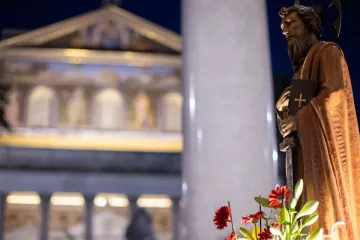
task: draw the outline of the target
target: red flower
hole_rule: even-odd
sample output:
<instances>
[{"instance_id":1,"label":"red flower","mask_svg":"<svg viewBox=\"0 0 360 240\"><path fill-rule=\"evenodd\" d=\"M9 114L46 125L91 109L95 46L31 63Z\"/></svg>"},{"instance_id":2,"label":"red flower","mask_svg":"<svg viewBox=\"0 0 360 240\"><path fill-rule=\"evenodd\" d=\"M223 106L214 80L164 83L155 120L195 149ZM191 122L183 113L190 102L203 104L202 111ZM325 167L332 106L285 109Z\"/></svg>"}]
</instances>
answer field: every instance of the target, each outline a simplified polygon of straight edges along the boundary
<instances>
[{"instance_id":1,"label":"red flower","mask_svg":"<svg viewBox=\"0 0 360 240\"><path fill-rule=\"evenodd\" d=\"M282 208L282 198L284 198L284 202L286 202L287 203L290 199L291 194L289 188L286 186L281 186L283 187L278 187L274 190L272 190L272 191L268 198L270 206L273 208L277 209L278 208Z\"/></svg>"},{"instance_id":2,"label":"red flower","mask_svg":"<svg viewBox=\"0 0 360 240\"><path fill-rule=\"evenodd\" d=\"M230 220L229 219L231 213L231 209L227 206L222 206L216 211L215 216L213 220L214 223L217 227L217 229L224 229L226 226L227 228L227 224Z\"/></svg>"},{"instance_id":3,"label":"red flower","mask_svg":"<svg viewBox=\"0 0 360 240\"><path fill-rule=\"evenodd\" d=\"M271 240L273 236L272 235L270 231L270 227L268 225L268 227L263 230L263 231L258 234L258 238L259 236L258 240Z\"/></svg>"},{"instance_id":4,"label":"red flower","mask_svg":"<svg viewBox=\"0 0 360 240\"><path fill-rule=\"evenodd\" d=\"M260 211L255 214L255 218L258 220L265 216L265 213L261 211Z\"/></svg>"},{"instance_id":5,"label":"red flower","mask_svg":"<svg viewBox=\"0 0 360 240\"><path fill-rule=\"evenodd\" d=\"M263 216L264 218L265 213L261 211L257 212L256 214L252 214L248 216L242 218L242 224L245 225L250 224L254 224L258 222L258 220L260 220Z\"/></svg>"},{"instance_id":6,"label":"red flower","mask_svg":"<svg viewBox=\"0 0 360 240\"><path fill-rule=\"evenodd\" d=\"M271 227L278 229L280 228L281 224L279 223L274 223L270 225L272 226Z\"/></svg>"},{"instance_id":7,"label":"red flower","mask_svg":"<svg viewBox=\"0 0 360 240\"><path fill-rule=\"evenodd\" d=\"M237 234L234 232L232 232L230 236L224 239L225 240L236 240L236 238Z\"/></svg>"}]
</instances>

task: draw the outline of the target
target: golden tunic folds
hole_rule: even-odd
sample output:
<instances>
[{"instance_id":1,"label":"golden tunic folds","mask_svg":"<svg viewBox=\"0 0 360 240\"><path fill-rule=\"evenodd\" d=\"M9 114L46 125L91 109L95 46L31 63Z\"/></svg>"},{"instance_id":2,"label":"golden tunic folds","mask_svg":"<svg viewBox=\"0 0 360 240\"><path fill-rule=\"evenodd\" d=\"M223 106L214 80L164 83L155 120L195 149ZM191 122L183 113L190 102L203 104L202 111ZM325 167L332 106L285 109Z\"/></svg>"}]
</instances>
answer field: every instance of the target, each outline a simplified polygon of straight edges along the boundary
<instances>
[{"instance_id":1,"label":"golden tunic folds","mask_svg":"<svg viewBox=\"0 0 360 240\"><path fill-rule=\"evenodd\" d=\"M294 150L294 173L295 181L300 178L304 179L305 189L303 201L316 200L320 202L318 210L319 219L316 225L311 228L324 227L324 234L330 234L333 224L340 221L345 222L346 226L339 226L336 235L338 240L360 240L360 148L359 131L354 102L350 77L346 61L340 48L334 43L319 42L312 47L307 55L303 65L296 77L305 81L309 79L320 81L320 90L317 96L297 113L296 118L298 145Z\"/></svg>"}]
</instances>

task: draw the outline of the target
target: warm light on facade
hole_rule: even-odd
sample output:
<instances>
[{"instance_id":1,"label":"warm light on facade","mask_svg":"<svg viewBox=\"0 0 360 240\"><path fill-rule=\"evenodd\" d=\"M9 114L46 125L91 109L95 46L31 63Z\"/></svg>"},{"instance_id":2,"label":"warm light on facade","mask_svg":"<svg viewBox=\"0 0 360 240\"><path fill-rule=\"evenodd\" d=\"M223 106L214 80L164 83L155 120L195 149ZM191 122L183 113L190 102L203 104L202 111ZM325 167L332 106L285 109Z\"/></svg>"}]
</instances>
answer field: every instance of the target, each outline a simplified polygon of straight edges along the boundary
<instances>
[{"instance_id":1,"label":"warm light on facade","mask_svg":"<svg viewBox=\"0 0 360 240\"><path fill-rule=\"evenodd\" d=\"M88 57L90 55L90 51L89 50L81 49L64 49L63 52L64 56L71 57Z\"/></svg>"},{"instance_id":2,"label":"warm light on facade","mask_svg":"<svg viewBox=\"0 0 360 240\"><path fill-rule=\"evenodd\" d=\"M108 206L113 207L127 207L129 204L128 200L126 196L127 195L119 194L99 194L95 197L94 201L94 205L98 207L104 207L108 205Z\"/></svg>"},{"instance_id":3,"label":"warm light on facade","mask_svg":"<svg viewBox=\"0 0 360 240\"><path fill-rule=\"evenodd\" d=\"M128 199L125 197L114 197L109 199L109 205L113 207L127 207L129 204Z\"/></svg>"},{"instance_id":4,"label":"warm light on facade","mask_svg":"<svg viewBox=\"0 0 360 240\"><path fill-rule=\"evenodd\" d=\"M125 52L123 56L124 56L124 59L129 59L127 60L132 59L134 58L134 54L130 52Z\"/></svg>"},{"instance_id":5,"label":"warm light on facade","mask_svg":"<svg viewBox=\"0 0 360 240\"><path fill-rule=\"evenodd\" d=\"M35 204L35 205L40 203L41 201L39 196L38 195L38 194L30 192L24 192L22 193L12 193L7 196L6 200L8 204Z\"/></svg>"},{"instance_id":6,"label":"warm light on facade","mask_svg":"<svg viewBox=\"0 0 360 240\"><path fill-rule=\"evenodd\" d=\"M143 195L138 199L137 204L139 207L150 208L168 208L172 206L172 202L167 195Z\"/></svg>"},{"instance_id":7,"label":"warm light on facade","mask_svg":"<svg viewBox=\"0 0 360 240\"><path fill-rule=\"evenodd\" d=\"M94 205L100 207L105 207L108 203L107 199L103 197L97 197L99 196L95 197L94 201Z\"/></svg>"},{"instance_id":8,"label":"warm light on facade","mask_svg":"<svg viewBox=\"0 0 360 240\"><path fill-rule=\"evenodd\" d=\"M103 207L107 206L114 207L128 207L129 203L128 199L126 195L120 194L98 194L94 200L94 205L98 207ZM139 207L150 208L170 208L172 205L172 201L168 196L164 195L143 195L137 200L137 204ZM85 203L84 197L80 194L68 193L56 193L52 195L50 200L51 204L55 206L83 206ZM31 204L35 205L41 203L41 199L37 193L27 192L21 193L11 193L6 199L8 204Z\"/></svg>"},{"instance_id":9,"label":"warm light on facade","mask_svg":"<svg viewBox=\"0 0 360 240\"><path fill-rule=\"evenodd\" d=\"M80 206L84 205L84 197L79 194L66 194L60 193L62 194L56 193L51 197L51 203L52 205L67 206Z\"/></svg>"}]
</instances>

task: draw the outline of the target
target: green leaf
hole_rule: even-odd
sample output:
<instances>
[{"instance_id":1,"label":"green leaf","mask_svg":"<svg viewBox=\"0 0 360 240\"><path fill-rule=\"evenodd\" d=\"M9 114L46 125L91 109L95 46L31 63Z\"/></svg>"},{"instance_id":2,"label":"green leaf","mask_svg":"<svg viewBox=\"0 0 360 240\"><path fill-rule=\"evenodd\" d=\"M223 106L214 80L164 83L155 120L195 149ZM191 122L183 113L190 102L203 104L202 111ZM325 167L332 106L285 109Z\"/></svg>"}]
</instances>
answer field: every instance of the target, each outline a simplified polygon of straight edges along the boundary
<instances>
[{"instance_id":1,"label":"green leaf","mask_svg":"<svg viewBox=\"0 0 360 240\"><path fill-rule=\"evenodd\" d=\"M307 202L295 217L295 221L300 218L304 216L310 215L314 213L316 210L319 204L319 202L317 201L311 201Z\"/></svg>"},{"instance_id":2,"label":"green leaf","mask_svg":"<svg viewBox=\"0 0 360 240\"><path fill-rule=\"evenodd\" d=\"M291 234L295 234L299 229L299 228L298 224L295 223L292 227Z\"/></svg>"},{"instance_id":3,"label":"green leaf","mask_svg":"<svg viewBox=\"0 0 360 240\"><path fill-rule=\"evenodd\" d=\"M260 226L257 226L253 228L252 233L252 238L254 239L258 239L257 233L258 235L261 231Z\"/></svg>"},{"instance_id":4,"label":"green leaf","mask_svg":"<svg viewBox=\"0 0 360 240\"><path fill-rule=\"evenodd\" d=\"M280 215L281 219L281 223L284 222L290 222L290 215L288 211L284 206L281 210Z\"/></svg>"},{"instance_id":5,"label":"green leaf","mask_svg":"<svg viewBox=\"0 0 360 240\"><path fill-rule=\"evenodd\" d=\"M294 191L294 195L290 202L290 208L295 208L300 197L303 191L303 181L301 178L296 184Z\"/></svg>"},{"instance_id":6,"label":"green leaf","mask_svg":"<svg viewBox=\"0 0 360 240\"><path fill-rule=\"evenodd\" d=\"M293 197L290 201L290 208L295 209L295 208L297 204L297 200L294 198Z\"/></svg>"},{"instance_id":7,"label":"green leaf","mask_svg":"<svg viewBox=\"0 0 360 240\"><path fill-rule=\"evenodd\" d=\"M291 208L287 211L289 211L289 214L294 214L298 212L295 210L296 209Z\"/></svg>"},{"instance_id":8,"label":"green leaf","mask_svg":"<svg viewBox=\"0 0 360 240\"><path fill-rule=\"evenodd\" d=\"M309 235L308 240L321 240L323 235L323 230L324 229L320 228L314 231Z\"/></svg>"},{"instance_id":9,"label":"green leaf","mask_svg":"<svg viewBox=\"0 0 360 240\"><path fill-rule=\"evenodd\" d=\"M293 239L298 239L298 237L306 237L307 235L308 234L297 233L299 232L295 233L296 234L292 235ZM306 238L301 238L301 240L305 239Z\"/></svg>"},{"instance_id":10,"label":"green leaf","mask_svg":"<svg viewBox=\"0 0 360 240\"><path fill-rule=\"evenodd\" d=\"M264 207L269 208L270 208L269 202L268 198L260 197L255 197L254 200L259 204Z\"/></svg>"},{"instance_id":11,"label":"green leaf","mask_svg":"<svg viewBox=\"0 0 360 240\"><path fill-rule=\"evenodd\" d=\"M310 216L304 221L304 222L303 226L300 228L303 228L307 226L309 226L316 222L318 219L319 215L318 214L314 214Z\"/></svg>"},{"instance_id":12,"label":"green leaf","mask_svg":"<svg viewBox=\"0 0 360 240\"><path fill-rule=\"evenodd\" d=\"M253 239L251 234L247 229L240 227L240 229L239 229L241 234L245 237L247 238L245 239Z\"/></svg>"},{"instance_id":13,"label":"green leaf","mask_svg":"<svg viewBox=\"0 0 360 240\"><path fill-rule=\"evenodd\" d=\"M294 197L296 200L297 201L298 201L303 191L303 181L301 178L296 184L294 191Z\"/></svg>"},{"instance_id":14,"label":"green leaf","mask_svg":"<svg viewBox=\"0 0 360 240\"><path fill-rule=\"evenodd\" d=\"M282 220L281 225L286 225L284 226L290 225L292 224L288 221L283 221Z\"/></svg>"}]
</instances>

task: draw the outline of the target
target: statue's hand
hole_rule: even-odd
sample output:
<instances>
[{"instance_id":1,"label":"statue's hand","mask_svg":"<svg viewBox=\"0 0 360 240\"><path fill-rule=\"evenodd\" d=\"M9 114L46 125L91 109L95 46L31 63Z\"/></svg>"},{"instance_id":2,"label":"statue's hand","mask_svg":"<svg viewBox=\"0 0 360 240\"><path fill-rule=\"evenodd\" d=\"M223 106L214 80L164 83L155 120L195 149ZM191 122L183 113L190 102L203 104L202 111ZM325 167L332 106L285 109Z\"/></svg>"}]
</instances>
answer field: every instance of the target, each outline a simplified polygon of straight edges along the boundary
<instances>
[{"instance_id":1,"label":"statue's hand","mask_svg":"<svg viewBox=\"0 0 360 240\"><path fill-rule=\"evenodd\" d=\"M289 117L280 121L280 129L283 136L284 137L288 136L290 133L295 132L297 131L296 126L295 117L293 116L289 116Z\"/></svg>"},{"instance_id":2,"label":"statue's hand","mask_svg":"<svg viewBox=\"0 0 360 240\"><path fill-rule=\"evenodd\" d=\"M289 103L290 93L291 86L289 87L287 87L282 94L276 104L276 107L279 112L282 112L283 108L283 107L287 107Z\"/></svg>"}]
</instances>

